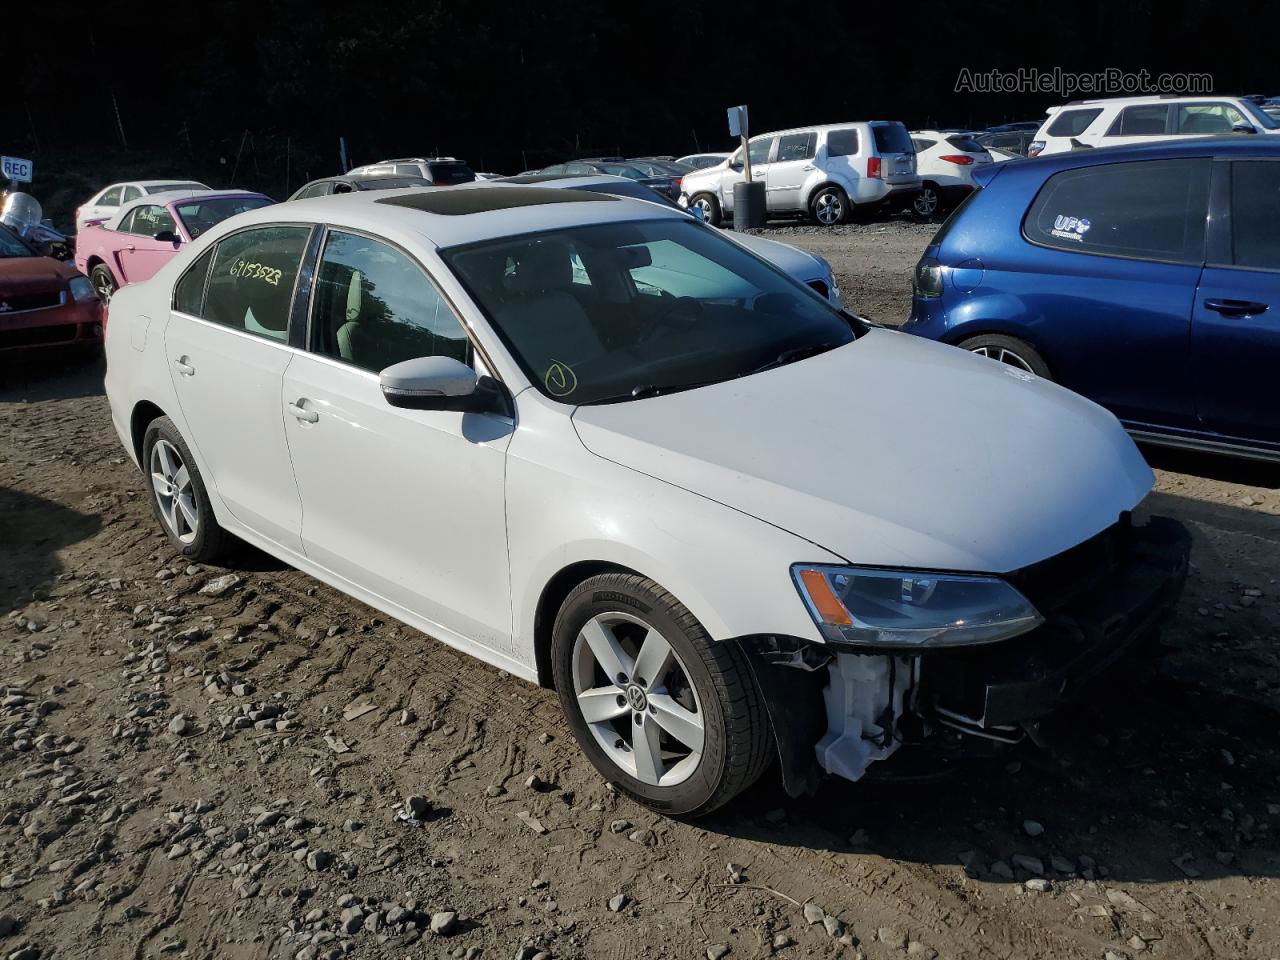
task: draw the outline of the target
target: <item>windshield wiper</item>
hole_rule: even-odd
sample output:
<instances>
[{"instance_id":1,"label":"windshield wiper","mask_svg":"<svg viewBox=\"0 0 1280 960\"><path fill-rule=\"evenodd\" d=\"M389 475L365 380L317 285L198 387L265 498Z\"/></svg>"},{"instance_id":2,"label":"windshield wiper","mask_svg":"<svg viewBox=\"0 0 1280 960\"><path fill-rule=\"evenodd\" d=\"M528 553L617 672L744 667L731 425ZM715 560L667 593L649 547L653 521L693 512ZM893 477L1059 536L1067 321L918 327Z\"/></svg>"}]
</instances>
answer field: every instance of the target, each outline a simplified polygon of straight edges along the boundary
<instances>
[{"instance_id":1,"label":"windshield wiper","mask_svg":"<svg viewBox=\"0 0 1280 960\"><path fill-rule=\"evenodd\" d=\"M649 384L639 384L626 393L598 398L587 402L581 405L593 405L649 398L693 389L724 381L722 380L706 380L708 381L693 382L669 385Z\"/></svg>"},{"instance_id":2,"label":"windshield wiper","mask_svg":"<svg viewBox=\"0 0 1280 960\"><path fill-rule=\"evenodd\" d=\"M782 351L772 360L749 371L753 374L776 368L823 353L844 345L844 342L831 341L811 344L795 347Z\"/></svg>"}]
</instances>

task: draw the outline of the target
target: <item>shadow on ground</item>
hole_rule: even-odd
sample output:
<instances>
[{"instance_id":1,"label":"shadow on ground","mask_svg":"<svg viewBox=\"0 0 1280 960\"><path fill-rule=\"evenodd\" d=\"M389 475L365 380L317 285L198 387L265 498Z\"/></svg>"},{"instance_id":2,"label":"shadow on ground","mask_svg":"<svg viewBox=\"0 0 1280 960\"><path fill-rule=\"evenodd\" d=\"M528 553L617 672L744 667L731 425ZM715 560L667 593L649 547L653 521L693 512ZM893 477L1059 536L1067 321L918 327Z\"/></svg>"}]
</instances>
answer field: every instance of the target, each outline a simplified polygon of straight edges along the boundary
<instances>
[{"instance_id":1,"label":"shadow on ground","mask_svg":"<svg viewBox=\"0 0 1280 960\"><path fill-rule=\"evenodd\" d=\"M56 551L94 535L102 524L99 516L81 513L46 499L0 486L0 613L6 613L29 602L35 593L45 589L63 569Z\"/></svg>"}]
</instances>

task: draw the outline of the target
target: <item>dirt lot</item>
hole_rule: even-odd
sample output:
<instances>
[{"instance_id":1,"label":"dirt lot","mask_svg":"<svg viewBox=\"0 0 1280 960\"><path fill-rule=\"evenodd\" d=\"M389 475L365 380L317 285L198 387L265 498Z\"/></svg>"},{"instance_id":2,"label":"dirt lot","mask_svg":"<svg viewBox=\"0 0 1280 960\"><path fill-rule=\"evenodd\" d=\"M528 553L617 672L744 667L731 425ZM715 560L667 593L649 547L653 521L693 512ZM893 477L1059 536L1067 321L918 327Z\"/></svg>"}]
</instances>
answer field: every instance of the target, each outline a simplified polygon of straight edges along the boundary
<instances>
[{"instance_id":1,"label":"dirt lot","mask_svg":"<svg viewBox=\"0 0 1280 960\"><path fill-rule=\"evenodd\" d=\"M507 958L896 957L997 958L1280 958L1280 655L1280 471L1210 459L1150 454L1160 470L1156 509L1180 517L1195 533L1194 571L1159 660L1116 676L1114 685L1058 729L1053 750L1030 749L933 786L829 783L814 800L789 802L771 780L699 823L668 821L610 793L574 747L553 696L470 660L247 548L229 569L190 568L170 551L109 425L98 364L45 359L0 367L0 958ZM930 228L890 222L814 236L797 227L776 235L820 250L836 265L849 304L885 321L906 316L906 279Z\"/></svg>"}]
</instances>

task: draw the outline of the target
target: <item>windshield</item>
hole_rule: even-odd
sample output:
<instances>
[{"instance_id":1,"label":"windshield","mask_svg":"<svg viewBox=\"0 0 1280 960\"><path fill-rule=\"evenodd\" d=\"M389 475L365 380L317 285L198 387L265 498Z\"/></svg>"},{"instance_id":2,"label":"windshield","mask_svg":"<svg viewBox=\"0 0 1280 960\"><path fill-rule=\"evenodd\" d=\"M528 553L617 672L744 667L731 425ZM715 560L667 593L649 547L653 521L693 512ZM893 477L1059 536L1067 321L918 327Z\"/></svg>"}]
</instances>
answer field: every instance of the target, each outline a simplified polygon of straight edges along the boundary
<instances>
[{"instance_id":1,"label":"windshield","mask_svg":"<svg viewBox=\"0 0 1280 960\"><path fill-rule=\"evenodd\" d=\"M471 293L528 377L545 395L572 405L626 401L737 378L846 344L855 337L849 320L820 297L712 230L690 219L670 219L593 225L498 239L442 251L443 258Z\"/></svg>"},{"instance_id":2,"label":"windshield","mask_svg":"<svg viewBox=\"0 0 1280 960\"><path fill-rule=\"evenodd\" d=\"M475 181L475 174L466 164L459 162L432 162L427 164L432 182L436 184L442 184L451 185Z\"/></svg>"},{"instance_id":3,"label":"windshield","mask_svg":"<svg viewBox=\"0 0 1280 960\"><path fill-rule=\"evenodd\" d=\"M1251 101L1241 101L1241 105L1249 114L1252 119L1260 126L1266 129L1275 129L1280 128L1280 122L1274 117Z\"/></svg>"},{"instance_id":4,"label":"windshield","mask_svg":"<svg viewBox=\"0 0 1280 960\"><path fill-rule=\"evenodd\" d=\"M175 208L179 217L193 240L211 227L236 214L270 205L272 201L266 197L254 196L226 197L202 198L176 204Z\"/></svg>"},{"instance_id":5,"label":"windshield","mask_svg":"<svg viewBox=\"0 0 1280 960\"><path fill-rule=\"evenodd\" d=\"M28 258L36 255L27 245L5 226L0 225L0 258Z\"/></svg>"}]
</instances>

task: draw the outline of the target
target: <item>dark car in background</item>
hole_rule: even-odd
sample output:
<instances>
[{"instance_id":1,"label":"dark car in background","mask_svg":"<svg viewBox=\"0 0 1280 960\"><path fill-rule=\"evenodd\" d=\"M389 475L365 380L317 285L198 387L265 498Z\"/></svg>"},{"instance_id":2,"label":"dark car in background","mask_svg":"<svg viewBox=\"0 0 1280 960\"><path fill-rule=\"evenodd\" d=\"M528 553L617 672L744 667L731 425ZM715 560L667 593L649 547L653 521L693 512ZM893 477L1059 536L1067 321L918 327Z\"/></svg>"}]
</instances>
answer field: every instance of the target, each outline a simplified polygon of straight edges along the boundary
<instances>
[{"instance_id":1,"label":"dark car in background","mask_svg":"<svg viewBox=\"0 0 1280 960\"><path fill-rule=\"evenodd\" d=\"M671 200L677 199L680 194L682 174L665 173L657 176L651 175L629 161L617 161L610 159L590 159L572 161L547 167L540 170L526 172L534 174L538 173L579 176L601 175L618 176L644 184Z\"/></svg>"},{"instance_id":2,"label":"dark car in background","mask_svg":"<svg viewBox=\"0 0 1280 960\"><path fill-rule=\"evenodd\" d=\"M464 162L454 157L413 157L384 160L358 167L348 171L348 175L365 176L396 176L421 178L432 186L444 186L473 182L476 178L473 170Z\"/></svg>"},{"instance_id":3,"label":"dark car in background","mask_svg":"<svg viewBox=\"0 0 1280 960\"><path fill-rule=\"evenodd\" d=\"M956 345L1006 364L1012 375L1050 378L1110 409L1138 440L1267 459L1280 459L1280 392L1274 388L1280 357L1280 148L1272 138L1235 136L1066 152L1024 162L990 165L974 177L980 186L939 230L916 267L907 332Z\"/></svg>"},{"instance_id":4,"label":"dark car in background","mask_svg":"<svg viewBox=\"0 0 1280 960\"><path fill-rule=\"evenodd\" d=\"M1015 130L1009 131L991 130L975 135L974 139L981 145L989 150L1000 150L1023 157L1027 156L1031 142L1035 139L1036 129L1029 130Z\"/></svg>"},{"instance_id":5,"label":"dark car in background","mask_svg":"<svg viewBox=\"0 0 1280 960\"><path fill-rule=\"evenodd\" d=\"M415 176L359 176L350 175L324 178L309 182L291 195L287 200L293 200L353 192L357 191L399 189L415 187L429 187L434 185L423 178Z\"/></svg>"}]
</instances>

